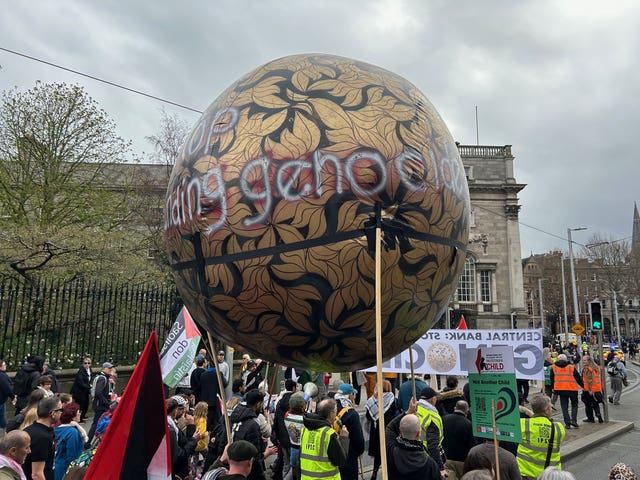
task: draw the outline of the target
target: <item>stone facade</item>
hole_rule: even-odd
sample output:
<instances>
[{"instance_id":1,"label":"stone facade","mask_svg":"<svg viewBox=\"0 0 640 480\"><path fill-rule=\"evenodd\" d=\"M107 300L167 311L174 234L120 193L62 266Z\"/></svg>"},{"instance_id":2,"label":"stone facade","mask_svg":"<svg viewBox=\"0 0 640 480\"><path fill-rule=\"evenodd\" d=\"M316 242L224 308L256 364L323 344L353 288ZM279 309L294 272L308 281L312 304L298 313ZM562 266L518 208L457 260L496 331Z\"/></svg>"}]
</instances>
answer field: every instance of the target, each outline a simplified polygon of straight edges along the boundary
<instances>
[{"instance_id":1,"label":"stone facade","mask_svg":"<svg viewBox=\"0 0 640 480\"><path fill-rule=\"evenodd\" d=\"M472 211L472 218L466 268L452 302L453 316L452 327L456 328L459 315L463 314L469 328L511 328L513 315L524 312L523 280L520 256L520 237L518 219L519 212L518 193L526 186L515 181L513 165L514 159L510 146L480 146L458 145L467 177L469 187Z\"/></svg>"}]
</instances>

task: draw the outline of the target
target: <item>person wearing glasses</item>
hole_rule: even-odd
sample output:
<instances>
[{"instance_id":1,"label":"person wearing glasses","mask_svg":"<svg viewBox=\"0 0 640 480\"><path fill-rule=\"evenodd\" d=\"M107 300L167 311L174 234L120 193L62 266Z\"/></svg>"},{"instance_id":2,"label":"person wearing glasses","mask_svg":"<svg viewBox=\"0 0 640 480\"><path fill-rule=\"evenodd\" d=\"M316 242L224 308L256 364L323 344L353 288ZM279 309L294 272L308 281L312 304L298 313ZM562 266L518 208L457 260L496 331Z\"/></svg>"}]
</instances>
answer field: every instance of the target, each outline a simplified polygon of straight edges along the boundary
<instances>
[{"instance_id":1,"label":"person wearing glasses","mask_svg":"<svg viewBox=\"0 0 640 480\"><path fill-rule=\"evenodd\" d=\"M57 397L50 397L40 401L37 408L38 420L24 430L31 437L31 452L27 457L23 466L23 470L26 478L36 480L54 480L54 433L51 425L59 421L62 411L62 404Z\"/></svg>"},{"instance_id":2,"label":"person wearing glasses","mask_svg":"<svg viewBox=\"0 0 640 480\"><path fill-rule=\"evenodd\" d=\"M84 357L81 365L77 372L70 392L74 400L80 407L80 423L86 422L86 417L90 402L91 380L91 358L87 356Z\"/></svg>"}]
</instances>

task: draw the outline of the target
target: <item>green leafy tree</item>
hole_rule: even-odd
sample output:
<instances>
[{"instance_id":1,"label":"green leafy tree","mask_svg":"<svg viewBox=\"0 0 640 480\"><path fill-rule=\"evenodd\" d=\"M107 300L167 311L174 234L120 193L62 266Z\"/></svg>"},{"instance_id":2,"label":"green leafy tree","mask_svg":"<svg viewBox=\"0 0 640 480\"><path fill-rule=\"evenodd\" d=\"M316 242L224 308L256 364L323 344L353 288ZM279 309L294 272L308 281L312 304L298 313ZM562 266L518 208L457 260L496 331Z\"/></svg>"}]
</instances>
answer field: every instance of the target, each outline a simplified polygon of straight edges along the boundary
<instances>
[{"instance_id":1,"label":"green leafy tree","mask_svg":"<svg viewBox=\"0 0 640 480\"><path fill-rule=\"evenodd\" d=\"M0 105L0 275L17 277L31 282L44 278L73 279L77 278L128 281L132 279L151 278L158 273L149 268L141 235L133 224L132 208L134 179L123 163L133 160L129 143L117 135L115 123L80 86L63 84L38 83L26 92L15 89L2 92Z\"/></svg>"}]
</instances>

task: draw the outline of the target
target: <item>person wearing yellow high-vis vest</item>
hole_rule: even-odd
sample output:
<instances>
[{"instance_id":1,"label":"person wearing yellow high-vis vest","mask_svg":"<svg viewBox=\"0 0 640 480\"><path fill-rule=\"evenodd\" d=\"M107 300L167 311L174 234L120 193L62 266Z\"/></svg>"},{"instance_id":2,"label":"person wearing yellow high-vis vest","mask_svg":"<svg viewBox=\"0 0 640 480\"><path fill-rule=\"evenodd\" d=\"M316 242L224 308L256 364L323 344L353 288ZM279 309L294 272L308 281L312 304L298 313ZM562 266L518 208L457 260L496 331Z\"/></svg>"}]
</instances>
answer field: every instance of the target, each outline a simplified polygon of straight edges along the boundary
<instances>
[{"instance_id":1,"label":"person wearing yellow high-vis vest","mask_svg":"<svg viewBox=\"0 0 640 480\"><path fill-rule=\"evenodd\" d=\"M517 455L517 461L520 472L524 480L537 478L546 467L550 466L561 470L560 446L565 437L565 430L562 424L552 420L552 404L550 398L545 395L537 395L531 401L531 407L535 415L530 418L520 418L522 441L518 446Z\"/></svg>"},{"instance_id":2,"label":"person wearing yellow high-vis vest","mask_svg":"<svg viewBox=\"0 0 640 480\"><path fill-rule=\"evenodd\" d=\"M342 426L339 434L334 430L333 425L337 415L337 402L333 399L326 399L319 402L316 409L317 413L305 415L303 421L304 426L301 431L300 446L300 464L301 480L341 480L339 469L346 462L349 445L349 433L346 427Z\"/></svg>"},{"instance_id":3,"label":"person wearing yellow high-vis vest","mask_svg":"<svg viewBox=\"0 0 640 480\"><path fill-rule=\"evenodd\" d=\"M438 399L436 391L430 387L426 387L421 391L415 415L419 418L421 427L421 439L429 455L437 464L442 476L446 474L443 455L442 453L443 427L442 419L435 405Z\"/></svg>"}]
</instances>

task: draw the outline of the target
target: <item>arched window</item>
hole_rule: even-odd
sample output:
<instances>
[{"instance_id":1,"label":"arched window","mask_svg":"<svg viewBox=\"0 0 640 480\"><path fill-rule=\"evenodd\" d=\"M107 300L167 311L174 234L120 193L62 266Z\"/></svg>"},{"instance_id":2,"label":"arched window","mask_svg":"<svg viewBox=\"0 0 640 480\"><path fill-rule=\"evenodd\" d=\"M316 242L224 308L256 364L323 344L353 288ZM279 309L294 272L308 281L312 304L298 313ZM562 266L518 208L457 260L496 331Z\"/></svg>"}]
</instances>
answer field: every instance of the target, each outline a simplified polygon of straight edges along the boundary
<instances>
[{"instance_id":1,"label":"arched window","mask_svg":"<svg viewBox=\"0 0 640 480\"><path fill-rule=\"evenodd\" d=\"M463 272L460 278L455 297L456 301L460 303L476 303L476 268L475 261L472 257L467 256L465 263Z\"/></svg>"}]
</instances>

